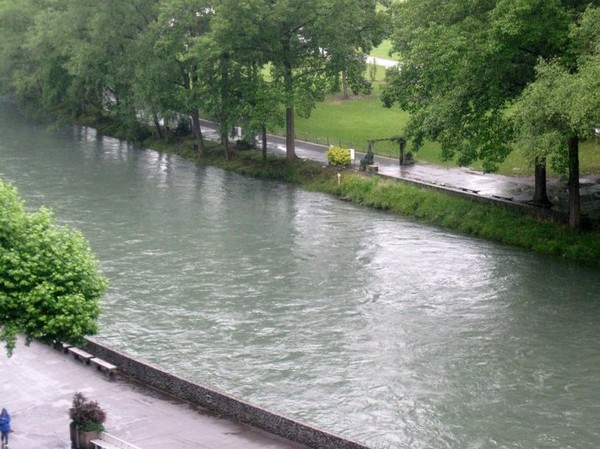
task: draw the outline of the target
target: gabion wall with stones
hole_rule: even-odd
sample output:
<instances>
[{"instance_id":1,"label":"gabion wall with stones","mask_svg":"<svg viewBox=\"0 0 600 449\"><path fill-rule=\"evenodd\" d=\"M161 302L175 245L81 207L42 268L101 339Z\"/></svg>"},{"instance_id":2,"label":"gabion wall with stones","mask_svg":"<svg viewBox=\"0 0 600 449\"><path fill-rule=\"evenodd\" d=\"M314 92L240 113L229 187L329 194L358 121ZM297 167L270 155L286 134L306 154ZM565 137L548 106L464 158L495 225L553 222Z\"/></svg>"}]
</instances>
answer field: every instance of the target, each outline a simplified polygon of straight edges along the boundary
<instances>
[{"instance_id":1,"label":"gabion wall with stones","mask_svg":"<svg viewBox=\"0 0 600 449\"><path fill-rule=\"evenodd\" d=\"M118 371L144 384L160 390L178 398L217 412L223 416L239 422L245 423L283 437L291 441L314 448L323 449L371 449L362 444L269 411L238 399L220 391L188 381L126 354L107 347L92 338L86 338L87 343L86 350L92 354L117 366Z\"/></svg>"}]
</instances>

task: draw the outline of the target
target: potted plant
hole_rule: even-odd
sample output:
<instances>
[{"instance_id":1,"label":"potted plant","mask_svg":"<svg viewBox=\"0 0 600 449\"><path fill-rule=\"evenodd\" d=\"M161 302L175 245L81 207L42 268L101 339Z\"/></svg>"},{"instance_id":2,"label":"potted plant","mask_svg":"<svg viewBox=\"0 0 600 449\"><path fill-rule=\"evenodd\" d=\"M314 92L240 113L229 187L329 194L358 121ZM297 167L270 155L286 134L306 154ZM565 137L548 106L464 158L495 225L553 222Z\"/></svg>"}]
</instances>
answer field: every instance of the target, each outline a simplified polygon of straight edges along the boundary
<instances>
[{"instance_id":1,"label":"potted plant","mask_svg":"<svg viewBox=\"0 0 600 449\"><path fill-rule=\"evenodd\" d=\"M74 395L71 408L69 410L69 416L71 420L70 428L72 447L78 449L93 449L91 440L99 438L100 432L104 430L104 423L106 419L106 414L96 401L91 401L86 398L83 393L78 392Z\"/></svg>"}]
</instances>

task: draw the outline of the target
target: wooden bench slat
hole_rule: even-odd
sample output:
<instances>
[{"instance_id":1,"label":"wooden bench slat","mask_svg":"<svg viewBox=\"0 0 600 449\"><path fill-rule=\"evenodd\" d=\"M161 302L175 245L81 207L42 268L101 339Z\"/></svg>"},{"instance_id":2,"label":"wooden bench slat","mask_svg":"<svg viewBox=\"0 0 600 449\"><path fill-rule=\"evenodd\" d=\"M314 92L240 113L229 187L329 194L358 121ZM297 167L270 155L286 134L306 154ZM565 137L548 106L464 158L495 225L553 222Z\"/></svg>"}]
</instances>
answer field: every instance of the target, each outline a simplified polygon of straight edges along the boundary
<instances>
[{"instance_id":1,"label":"wooden bench slat","mask_svg":"<svg viewBox=\"0 0 600 449\"><path fill-rule=\"evenodd\" d=\"M114 374L114 373L117 369L118 368L114 365L104 360L97 357L94 357L90 359L91 364L96 366L97 369L105 372L110 375Z\"/></svg>"},{"instance_id":2,"label":"wooden bench slat","mask_svg":"<svg viewBox=\"0 0 600 449\"><path fill-rule=\"evenodd\" d=\"M73 354L75 358L80 360L84 363L88 365L90 360L93 356L85 351L76 347L71 347L67 350L72 354Z\"/></svg>"}]
</instances>

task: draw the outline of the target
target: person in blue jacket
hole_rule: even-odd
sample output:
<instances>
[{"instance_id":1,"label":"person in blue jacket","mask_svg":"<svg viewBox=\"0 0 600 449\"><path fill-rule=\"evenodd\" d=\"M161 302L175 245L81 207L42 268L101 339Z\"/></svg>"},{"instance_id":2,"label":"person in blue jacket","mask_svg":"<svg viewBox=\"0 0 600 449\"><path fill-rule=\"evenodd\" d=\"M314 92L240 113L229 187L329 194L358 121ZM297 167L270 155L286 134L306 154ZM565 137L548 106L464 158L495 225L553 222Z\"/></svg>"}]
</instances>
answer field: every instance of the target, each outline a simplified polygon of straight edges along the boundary
<instances>
[{"instance_id":1,"label":"person in blue jacket","mask_svg":"<svg viewBox=\"0 0 600 449\"><path fill-rule=\"evenodd\" d=\"M10 416L5 408L3 408L0 414L0 426L1 438L2 448L8 448L8 438L10 430Z\"/></svg>"}]
</instances>

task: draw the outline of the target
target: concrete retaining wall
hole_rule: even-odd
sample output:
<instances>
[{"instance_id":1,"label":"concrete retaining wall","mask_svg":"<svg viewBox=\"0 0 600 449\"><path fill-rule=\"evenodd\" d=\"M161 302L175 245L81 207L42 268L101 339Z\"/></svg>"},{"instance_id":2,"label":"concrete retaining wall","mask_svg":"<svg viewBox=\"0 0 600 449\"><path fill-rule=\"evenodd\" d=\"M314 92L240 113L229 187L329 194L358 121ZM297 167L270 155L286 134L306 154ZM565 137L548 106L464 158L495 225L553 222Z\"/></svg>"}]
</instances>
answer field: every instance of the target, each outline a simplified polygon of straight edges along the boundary
<instances>
[{"instance_id":1,"label":"concrete retaining wall","mask_svg":"<svg viewBox=\"0 0 600 449\"><path fill-rule=\"evenodd\" d=\"M87 342L86 350L91 353L117 366L120 372L142 383L167 393L173 396L216 412L223 416L239 422L245 423L283 437L287 439L313 448L324 449L371 449L362 444L266 410L243 401L217 390L191 382L167 372L146 362L110 348L103 345L93 338L86 338Z\"/></svg>"},{"instance_id":2,"label":"concrete retaining wall","mask_svg":"<svg viewBox=\"0 0 600 449\"><path fill-rule=\"evenodd\" d=\"M467 191L428 183L423 181L404 178L399 178L383 175L378 175L384 178L416 186L422 188L433 190L450 195L469 199L479 203L500 207L539 219L543 219L555 222L561 224L568 224L568 214L550 209L533 206L526 204L512 201L498 197L489 197L483 196ZM600 229L600 225L582 216L582 222L586 229L591 229L596 230Z\"/></svg>"}]
</instances>

